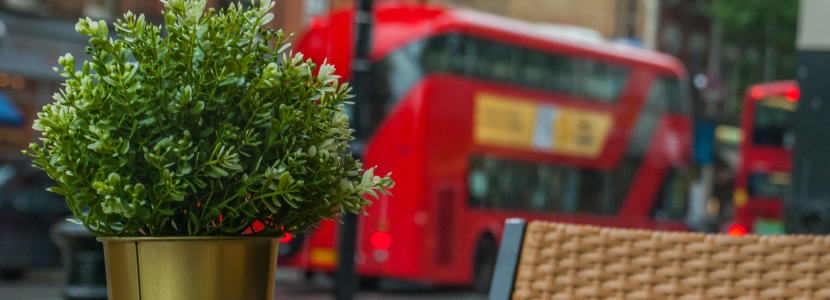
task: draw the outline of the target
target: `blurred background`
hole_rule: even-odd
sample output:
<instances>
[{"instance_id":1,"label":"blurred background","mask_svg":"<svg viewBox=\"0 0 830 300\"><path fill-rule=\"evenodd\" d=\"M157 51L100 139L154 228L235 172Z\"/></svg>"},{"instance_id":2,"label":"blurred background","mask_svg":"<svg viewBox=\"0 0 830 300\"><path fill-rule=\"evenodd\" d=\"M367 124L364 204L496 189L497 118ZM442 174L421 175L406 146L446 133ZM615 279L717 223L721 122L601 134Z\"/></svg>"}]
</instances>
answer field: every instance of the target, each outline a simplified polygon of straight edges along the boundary
<instances>
[{"instance_id":1,"label":"blurred background","mask_svg":"<svg viewBox=\"0 0 830 300\"><path fill-rule=\"evenodd\" d=\"M361 299L442 297L479 297L488 282L504 218L510 217L536 218L603 225L742 234L783 232L781 201L789 190L791 166L790 162L793 118L800 92L795 79L798 62L796 37L799 8L798 0L429 0L395 1L377 0L367 99L355 106L359 156L398 174L394 198L382 198L362 223L358 236L357 271L366 290ZM148 21L160 24L163 3L153 0L0 0L0 299L59 299L65 296L67 258L62 258L55 227L70 214L62 198L44 190L52 180L29 166L29 158L20 153L40 135L30 128L38 110L60 89L62 78L52 70L59 56L70 52L81 58L88 40L74 31L74 23L83 16L111 21L128 11L145 14ZM275 0L273 28L297 33L293 47L319 63L328 56L347 81L351 78L353 0ZM280 250L281 278L289 289L278 291L277 297L325 299L336 267L337 225L327 223L312 236L288 236ZM208 7L228 7L230 0L208 0ZM422 129L412 126L415 114L427 120ZM518 120L503 120L491 115L515 116ZM579 134L598 141L580 142ZM516 121L528 116L537 123ZM412 108L421 104L438 110ZM461 268L456 277L445 275ZM573 133L573 141L561 138Z\"/></svg>"}]
</instances>

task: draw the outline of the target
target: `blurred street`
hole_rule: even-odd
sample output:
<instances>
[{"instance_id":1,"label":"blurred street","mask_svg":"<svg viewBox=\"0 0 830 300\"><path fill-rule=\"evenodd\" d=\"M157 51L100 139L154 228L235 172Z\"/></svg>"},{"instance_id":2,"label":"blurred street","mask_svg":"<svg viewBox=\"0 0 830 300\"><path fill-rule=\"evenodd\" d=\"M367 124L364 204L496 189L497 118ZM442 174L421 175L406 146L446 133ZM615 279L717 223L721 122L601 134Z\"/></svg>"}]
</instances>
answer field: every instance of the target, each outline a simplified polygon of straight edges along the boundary
<instances>
[{"instance_id":1,"label":"blurred street","mask_svg":"<svg viewBox=\"0 0 830 300\"><path fill-rule=\"evenodd\" d=\"M0 281L0 300L64 300L61 296L63 277L61 270L39 270L28 272L22 281ZM442 288L438 289L414 285L410 283L390 282L379 282L379 291L365 292L359 293L355 299L360 300L391 299L435 299L472 300L485 299L485 295L480 295L461 289ZM309 282L304 281L300 273L293 270L278 269L274 300L288 299L309 300L316 300L335 299L332 295L333 282L329 279L319 275Z\"/></svg>"},{"instance_id":2,"label":"blurred street","mask_svg":"<svg viewBox=\"0 0 830 300\"><path fill-rule=\"evenodd\" d=\"M586 280L537 275L548 283L522 285L499 275L524 273L504 267L505 253L527 253L524 223L514 231L504 229L506 220L517 219L617 228L740 235L830 234L830 69L829 0L275 0L215 0L0 0L0 300L65 300L66 282L83 287L69 292L104 294L104 247L95 236L115 245L108 237L263 236L279 239L280 248L242 255L210 250L211 259L199 258L183 246L175 251L125 249L121 259L133 266L142 261L142 289L170 279L193 278L201 289L207 272L233 288L253 281L247 268L231 276L223 266L199 273L191 265L221 262L265 268L268 257L280 257L273 299L334 299L336 276L309 273L340 271L341 278L358 277L373 288L360 291L353 299L485 299L492 282L496 291L524 293L501 282L573 293ZM779 267L747 267L740 258L767 263L754 247L728 241L732 262L700 263L699 279L671 279L671 290L696 289L699 298L762 297L741 288L776 289L788 284L819 290L798 295L803 299L830 298L830 273L826 245L767 252L797 257L780 269L802 272L791 277L761 274ZM577 262L545 264L542 268L579 277L589 277L572 269L594 259L591 289L620 288L613 295L639 295L643 275L667 285L668 274L693 273L652 263L648 272L626 265L635 258L620 259L587 253L601 247L587 243ZM197 276L145 275L178 261ZM332 221L332 214L360 210L366 214ZM156 290L196 292L177 282ZM717 285L711 295L689 283ZM393 184L381 174L395 174L393 195L385 193ZM108 253L111 270L133 270L119 266ZM627 241L624 253L657 253L631 249ZM757 279L773 276L777 282L767 285ZM226 292L237 297L253 287ZM735 286L719 273L733 274ZM64 221L73 215L85 225ZM338 298L354 292L338 288ZM636 296L640 300L672 297Z\"/></svg>"}]
</instances>

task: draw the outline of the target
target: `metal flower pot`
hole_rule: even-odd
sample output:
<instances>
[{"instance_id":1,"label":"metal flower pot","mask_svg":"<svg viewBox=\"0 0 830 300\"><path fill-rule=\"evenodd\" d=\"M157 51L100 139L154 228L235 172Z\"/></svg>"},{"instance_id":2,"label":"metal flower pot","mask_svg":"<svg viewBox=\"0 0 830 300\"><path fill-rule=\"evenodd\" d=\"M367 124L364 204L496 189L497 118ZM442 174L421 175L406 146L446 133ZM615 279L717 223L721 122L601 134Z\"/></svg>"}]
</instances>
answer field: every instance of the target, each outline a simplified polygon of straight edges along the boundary
<instances>
[{"instance_id":1,"label":"metal flower pot","mask_svg":"<svg viewBox=\"0 0 830 300\"><path fill-rule=\"evenodd\" d=\"M109 300L270 300L273 296L279 239L273 238L241 237L177 237L149 238L98 238L104 245Z\"/></svg>"}]
</instances>

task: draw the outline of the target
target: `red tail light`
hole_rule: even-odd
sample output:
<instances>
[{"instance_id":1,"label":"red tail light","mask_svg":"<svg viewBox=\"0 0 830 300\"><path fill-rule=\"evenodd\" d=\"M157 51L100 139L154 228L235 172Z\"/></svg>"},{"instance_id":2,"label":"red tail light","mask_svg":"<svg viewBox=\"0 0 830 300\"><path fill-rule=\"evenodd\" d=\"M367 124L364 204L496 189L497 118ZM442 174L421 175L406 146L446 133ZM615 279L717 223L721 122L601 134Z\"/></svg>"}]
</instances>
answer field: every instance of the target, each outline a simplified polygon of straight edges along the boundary
<instances>
[{"instance_id":1,"label":"red tail light","mask_svg":"<svg viewBox=\"0 0 830 300\"><path fill-rule=\"evenodd\" d=\"M292 241L293 240L293 236L289 233L285 233L284 237L280 238L279 241L281 243L288 243Z\"/></svg>"},{"instance_id":2,"label":"red tail light","mask_svg":"<svg viewBox=\"0 0 830 300\"><path fill-rule=\"evenodd\" d=\"M747 234L747 232L746 228L741 225L737 224L732 224L734 225L730 226L727 232L729 236L742 236Z\"/></svg>"},{"instance_id":3,"label":"red tail light","mask_svg":"<svg viewBox=\"0 0 830 300\"><path fill-rule=\"evenodd\" d=\"M379 231L372 234L370 241L372 246L377 249L384 250L389 248L391 244L391 239L390 235L386 232Z\"/></svg>"},{"instance_id":4,"label":"red tail light","mask_svg":"<svg viewBox=\"0 0 830 300\"><path fill-rule=\"evenodd\" d=\"M785 91L785 95L786 99L792 102L793 102L797 101L800 97L800 90L796 87L790 87Z\"/></svg>"}]
</instances>

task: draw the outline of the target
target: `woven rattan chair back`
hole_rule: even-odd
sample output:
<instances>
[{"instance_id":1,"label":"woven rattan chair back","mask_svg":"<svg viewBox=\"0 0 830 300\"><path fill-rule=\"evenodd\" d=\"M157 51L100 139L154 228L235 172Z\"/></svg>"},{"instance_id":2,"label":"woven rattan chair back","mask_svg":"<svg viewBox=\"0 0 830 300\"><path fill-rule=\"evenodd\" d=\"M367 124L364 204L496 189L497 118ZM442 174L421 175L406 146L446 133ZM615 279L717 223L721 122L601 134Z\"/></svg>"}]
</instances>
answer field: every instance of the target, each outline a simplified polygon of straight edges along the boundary
<instances>
[{"instance_id":1,"label":"woven rattan chair back","mask_svg":"<svg viewBox=\"0 0 830 300\"><path fill-rule=\"evenodd\" d=\"M830 299L830 238L823 236L791 235L734 237L722 234L711 234L623 229L534 221L526 224L522 220L510 219L505 230L489 299L734 299ZM518 254L510 258L507 252ZM521 242L516 245L516 234Z\"/></svg>"}]
</instances>

